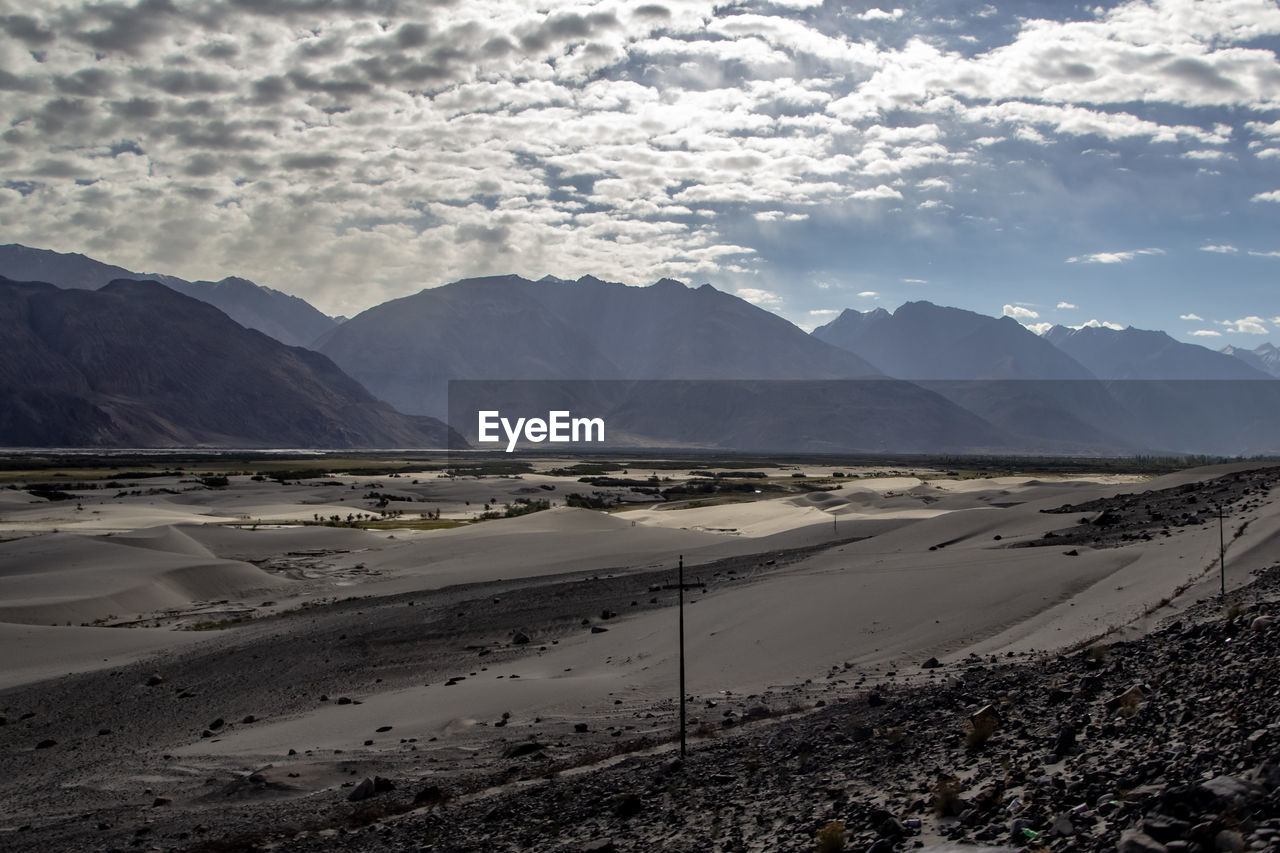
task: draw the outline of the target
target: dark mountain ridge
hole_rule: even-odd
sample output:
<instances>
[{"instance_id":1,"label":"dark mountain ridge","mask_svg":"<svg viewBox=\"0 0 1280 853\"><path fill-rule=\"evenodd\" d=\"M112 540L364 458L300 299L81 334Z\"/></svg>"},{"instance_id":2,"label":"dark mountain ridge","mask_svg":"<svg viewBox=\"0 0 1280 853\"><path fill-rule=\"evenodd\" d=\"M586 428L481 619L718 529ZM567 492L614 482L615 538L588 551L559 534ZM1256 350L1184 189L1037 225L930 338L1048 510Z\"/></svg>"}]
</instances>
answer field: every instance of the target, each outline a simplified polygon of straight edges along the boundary
<instances>
[{"instance_id":1,"label":"dark mountain ridge","mask_svg":"<svg viewBox=\"0 0 1280 853\"><path fill-rule=\"evenodd\" d=\"M258 331L245 329L217 309L152 281L116 280L97 290L63 289L41 282L16 282L0 276L0 345L7 357L0 361L0 396L7 402L0 414L0 444L11 446L106 446L149 447L210 445L252 447L441 447L449 440L446 427L435 419L404 416L377 400L324 356L304 348L288 347Z\"/></svg>"},{"instance_id":2,"label":"dark mountain ridge","mask_svg":"<svg viewBox=\"0 0 1280 853\"><path fill-rule=\"evenodd\" d=\"M338 321L325 315L302 299L237 277L227 277L217 282L205 281L192 282L170 275L134 272L75 253L67 254L15 244L0 245L0 274L12 280L49 282L59 287L82 289L99 289L111 281L123 279L158 281L174 290L215 306L243 326L259 330L290 346L309 346L321 335L336 326Z\"/></svg>"}]
</instances>

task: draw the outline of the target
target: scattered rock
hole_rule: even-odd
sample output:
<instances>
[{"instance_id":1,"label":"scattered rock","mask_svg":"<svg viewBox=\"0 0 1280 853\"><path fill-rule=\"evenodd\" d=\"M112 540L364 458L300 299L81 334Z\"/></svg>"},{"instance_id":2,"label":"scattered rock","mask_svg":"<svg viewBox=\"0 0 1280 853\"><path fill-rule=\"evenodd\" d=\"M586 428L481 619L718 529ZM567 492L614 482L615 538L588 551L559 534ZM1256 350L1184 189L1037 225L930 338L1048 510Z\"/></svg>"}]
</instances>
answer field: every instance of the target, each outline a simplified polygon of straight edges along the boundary
<instances>
[{"instance_id":1,"label":"scattered rock","mask_svg":"<svg viewBox=\"0 0 1280 853\"><path fill-rule=\"evenodd\" d=\"M504 752L504 758L517 758L531 755L540 754L546 747L542 744L535 741L530 741L508 747Z\"/></svg>"},{"instance_id":2,"label":"scattered rock","mask_svg":"<svg viewBox=\"0 0 1280 853\"><path fill-rule=\"evenodd\" d=\"M1103 704L1110 713L1122 709L1135 710L1147 698L1141 686L1133 685L1120 694L1112 697Z\"/></svg>"},{"instance_id":3,"label":"scattered rock","mask_svg":"<svg viewBox=\"0 0 1280 853\"><path fill-rule=\"evenodd\" d=\"M439 786L433 785L429 785L419 790L415 795L413 803L416 806L434 807L443 805L446 801L447 797L443 790Z\"/></svg>"}]
</instances>

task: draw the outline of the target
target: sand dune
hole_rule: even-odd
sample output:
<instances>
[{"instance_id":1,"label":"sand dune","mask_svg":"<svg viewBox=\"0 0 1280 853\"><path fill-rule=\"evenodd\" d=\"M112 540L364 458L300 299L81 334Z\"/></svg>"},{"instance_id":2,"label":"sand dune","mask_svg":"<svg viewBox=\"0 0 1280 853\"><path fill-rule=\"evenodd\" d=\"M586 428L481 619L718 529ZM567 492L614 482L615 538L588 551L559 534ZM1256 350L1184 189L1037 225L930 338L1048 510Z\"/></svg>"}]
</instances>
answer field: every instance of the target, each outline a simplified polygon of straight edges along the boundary
<instances>
[{"instance_id":1,"label":"sand dune","mask_svg":"<svg viewBox=\"0 0 1280 853\"><path fill-rule=\"evenodd\" d=\"M165 609L189 607L193 602L233 598L288 589L289 581L269 575L251 564L217 559L180 532L167 530L127 538L119 544L110 538L61 533L0 544L0 622L53 625L74 624Z\"/></svg>"},{"instance_id":2,"label":"sand dune","mask_svg":"<svg viewBox=\"0 0 1280 853\"><path fill-rule=\"evenodd\" d=\"M207 634L164 630L134 630L100 627L53 627L46 625L23 625L0 622L0 689L108 666L119 666L172 649L211 639Z\"/></svg>"},{"instance_id":3,"label":"sand dune","mask_svg":"<svg viewBox=\"0 0 1280 853\"><path fill-rule=\"evenodd\" d=\"M1074 523L1074 517L1039 511L1135 488L1132 484L1079 481L1009 481L957 488L957 509L883 528L872 538L846 544L709 595L692 592L686 616L689 690L702 695L753 693L853 667L879 666L918 673L920 662L932 654L949 661L971 654L1053 649L1090 639L1117 625L1133 622L1179 586L1203 577L1217 555L1216 525L1182 528L1175 537L1122 548L1009 547ZM187 748L187 754L269 756L289 748L349 749L378 725L393 725L398 736L437 736L445 744L474 735L474 727L506 710L516 719L570 720L585 714L606 715L661 703L671 692L676 663L675 615L667 608L612 622L606 634L581 633L510 665L448 687L438 684L373 695L351 715L326 708ZM404 545L384 565L424 559L425 567L404 583L485 572L481 565L515 558L505 545L523 543L540 555L529 564L571 564L597 555L595 541L635 549L627 564L660 559L668 546L692 550L704 540L759 544L762 534L806 529L815 513L829 530L831 507L884 514L895 495L868 502L863 491L847 490L823 495L683 510L640 510L598 517L561 511L538 514L522 522ZM1242 581L1250 567L1280 559L1280 517L1255 511L1256 518L1232 547L1232 583ZM1002 497L1004 506L974 506L974 496ZM680 539L654 538L661 530ZM431 569L432 558L449 568Z\"/></svg>"}]
</instances>

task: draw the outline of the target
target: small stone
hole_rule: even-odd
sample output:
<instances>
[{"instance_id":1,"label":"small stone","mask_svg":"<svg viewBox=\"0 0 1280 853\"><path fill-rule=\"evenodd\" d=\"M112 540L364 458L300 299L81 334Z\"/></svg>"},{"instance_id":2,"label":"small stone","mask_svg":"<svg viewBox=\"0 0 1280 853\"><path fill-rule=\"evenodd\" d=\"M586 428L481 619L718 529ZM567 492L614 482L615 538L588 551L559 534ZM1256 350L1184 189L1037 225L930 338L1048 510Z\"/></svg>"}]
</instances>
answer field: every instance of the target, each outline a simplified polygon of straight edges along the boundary
<instances>
[{"instance_id":1,"label":"small stone","mask_svg":"<svg viewBox=\"0 0 1280 853\"><path fill-rule=\"evenodd\" d=\"M504 752L504 758L517 758L537 754L541 752L545 749L544 745L535 741L530 741L508 747Z\"/></svg>"},{"instance_id":2,"label":"small stone","mask_svg":"<svg viewBox=\"0 0 1280 853\"><path fill-rule=\"evenodd\" d=\"M1122 708L1130 708L1135 709L1147 698L1145 693L1139 685L1133 685L1122 693L1105 701L1105 707L1109 712L1114 712Z\"/></svg>"},{"instance_id":3,"label":"small stone","mask_svg":"<svg viewBox=\"0 0 1280 853\"><path fill-rule=\"evenodd\" d=\"M643 809L643 804L639 796L635 794L629 794L619 800L614 810L616 816L623 819L628 819L640 813Z\"/></svg>"},{"instance_id":4,"label":"small stone","mask_svg":"<svg viewBox=\"0 0 1280 853\"><path fill-rule=\"evenodd\" d=\"M36 743L35 749L38 750L48 749L57 745L57 741L52 739L46 739Z\"/></svg>"},{"instance_id":5,"label":"small stone","mask_svg":"<svg viewBox=\"0 0 1280 853\"><path fill-rule=\"evenodd\" d=\"M418 791L414 798L413 802L415 806L439 806L444 804L446 796L441 788L435 785L430 785Z\"/></svg>"},{"instance_id":6,"label":"small stone","mask_svg":"<svg viewBox=\"0 0 1280 853\"><path fill-rule=\"evenodd\" d=\"M165 683L166 679L160 674L156 673L148 677L145 683L147 687L153 687Z\"/></svg>"},{"instance_id":7,"label":"small stone","mask_svg":"<svg viewBox=\"0 0 1280 853\"><path fill-rule=\"evenodd\" d=\"M375 791L374 781L367 777L357 785L353 789L348 795L347 800L351 802L356 802L364 800L374 795Z\"/></svg>"}]
</instances>

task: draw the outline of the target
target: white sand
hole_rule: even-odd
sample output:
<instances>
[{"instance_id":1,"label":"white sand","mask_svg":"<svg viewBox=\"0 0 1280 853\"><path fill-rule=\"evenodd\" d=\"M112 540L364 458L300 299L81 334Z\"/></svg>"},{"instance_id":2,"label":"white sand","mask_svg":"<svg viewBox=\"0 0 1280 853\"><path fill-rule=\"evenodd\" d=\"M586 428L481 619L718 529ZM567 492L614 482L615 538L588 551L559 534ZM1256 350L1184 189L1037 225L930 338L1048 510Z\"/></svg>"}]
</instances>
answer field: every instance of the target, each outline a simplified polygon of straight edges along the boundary
<instances>
[{"instance_id":1,"label":"white sand","mask_svg":"<svg viewBox=\"0 0 1280 853\"><path fill-rule=\"evenodd\" d=\"M688 689L695 694L751 693L824 675L832 666L886 664L913 670L930 654L951 661L976 651L984 654L1061 648L1132 620L1187 581L1202 575L1218 555L1216 525L1187 528L1171 539L1109 549L1076 548L1079 556L1068 556L1063 547L1004 547L1074 523L1072 515L1042 514L1039 510L1138 488L1131 483L1095 483L1073 480L1032 483L1009 481L957 489L970 506L887 528L873 538L848 544L708 596L691 595L687 615ZM376 740L372 749L390 748L402 737L440 736L442 743L508 711L515 725L535 718L569 720L589 712L633 724L632 711L662 702L673 690L676 667L675 613L651 611L611 623L606 634L580 634L522 660L449 687L439 684L368 697L362 706L324 709L190 746L188 754L276 756L289 748L358 749L366 737ZM819 508L787 500L686 510L640 511L590 522L606 536L616 534L619 521L634 520L638 527L670 527L674 518L693 520L685 534L743 540L762 532L787 528L778 518L802 524ZM1280 518L1263 511L1231 549L1231 583L1243 582L1249 569L1280 558ZM975 496L998 497L1015 507L973 506ZM379 724L396 727L383 739L372 733ZM862 502L867 515L892 510ZM707 534L715 527L736 527L733 534ZM543 515L542 524L561 523L552 512Z\"/></svg>"},{"instance_id":2,"label":"white sand","mask_svg":"<svg viewBox=\"0 0 1280 853\"><path fill-rule=\"evenodd\" d=\"M612 514L565 508L450 530L391 534L324 528L265 530L166 526L108 538L61 533L0 545L0 621L81 622L106 606L129 612L267 591L284 601L297 586L242 561L296 552L311 553L316 577L308 593L355 582L360 595L429 590L452 584L578 571L617 572L671 566L682 553L693 574L707 560L841 537L870 536L705 596L693 595L686 615L691 693L749 693L823 676L832 666L890 664L912 668L931 654L950 661L970 653L1053 649L1087 639L1112 626L1132 622L1181 584L1199 579L1190 596L1216 588L1217 525L1186 528L1170 539L1067 556L1062 547L1006 547L1076 523L1074 516L1039 511L1100 497L1190 482L1222 472L1216 470L1175 474L1148 484L1117 478L996 479L924 482L911 477L846 482L840 490L756 502L671 510L641 509ZM359 749L366 737L389 749L403 737L451 737L508 712L522 725L536 717L567 720L581 713L632 724L631 712L671 696L675 670L675 613L661 609L613 621L605 634L582 633L495 671L483 672L452 687L437 684L370 696L359 707L326 705L294 718L265 722L193 744L186 753L278 757L290 748ZM5 685L143 653L171 642L172 631L107 631L113 642L89 654L86 629L5 627L6 635L41 644L40 654L6 652L0 664ZM1269 497L1227 557L1232 585L1280 557L1280 520ZM457 497L531 488L527 480L444 482ZM221 516L248 504L225 493L202 507ZM384 737L373 733L382 724L396 727Z\"/></svg>"}]
</instances>

